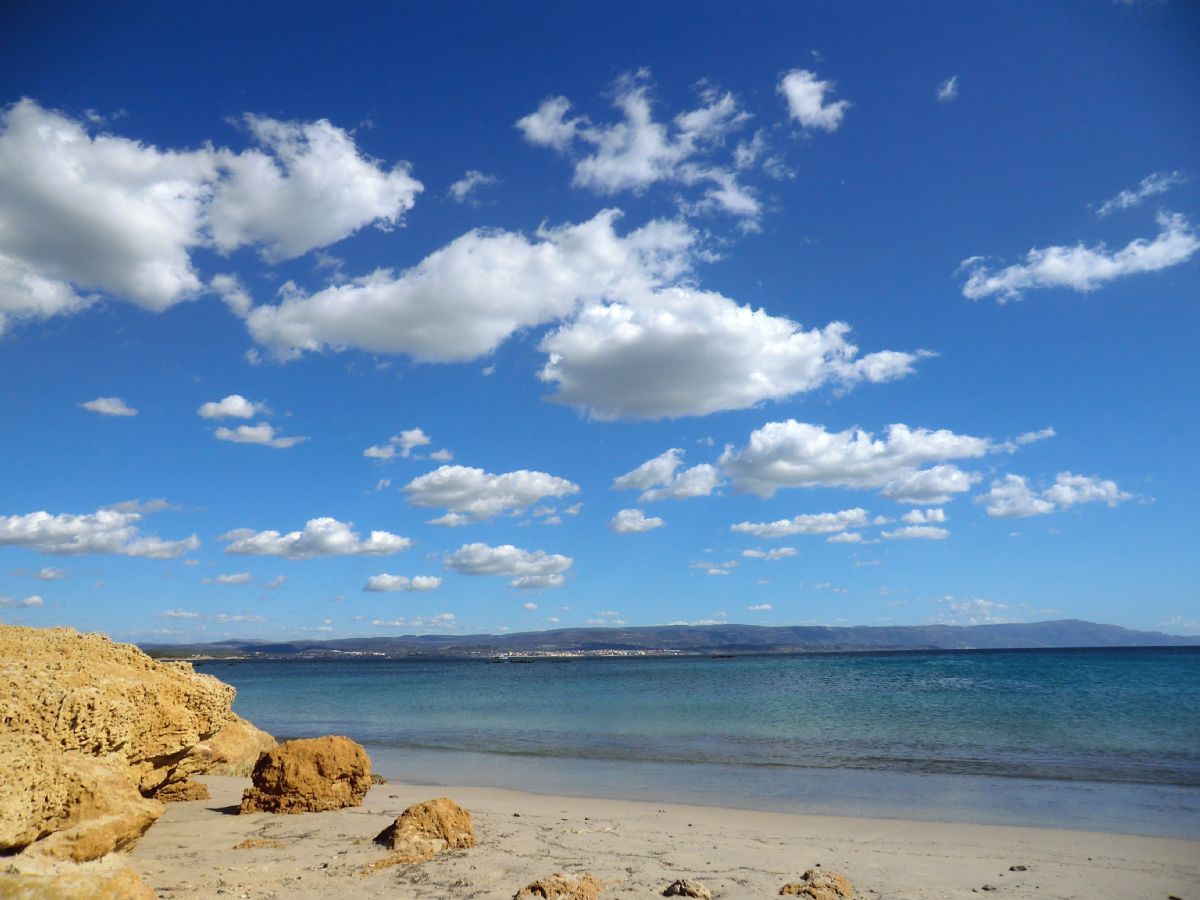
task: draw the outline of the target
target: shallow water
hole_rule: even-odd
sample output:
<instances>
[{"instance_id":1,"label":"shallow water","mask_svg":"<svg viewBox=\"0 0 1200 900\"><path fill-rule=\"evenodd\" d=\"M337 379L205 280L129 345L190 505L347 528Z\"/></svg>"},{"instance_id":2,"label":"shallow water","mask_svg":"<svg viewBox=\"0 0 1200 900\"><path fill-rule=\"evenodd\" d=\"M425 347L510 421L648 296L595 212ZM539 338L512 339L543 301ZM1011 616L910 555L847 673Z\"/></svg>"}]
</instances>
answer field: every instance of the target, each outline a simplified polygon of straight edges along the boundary
<instances>
[{"instance_id":1,"label":"shallow water","mask_svg":"<svg viewBox=\"0 0 1200 900\"><path fill-rule=\"evenodd\" d=\"M475 661L339 660L206 662L197 667L238 687L235 710L274 734L289 737L343 732L367 746L378 770L401 780L498 786L524 790L824 813L1053 826L1200 838L1200 648L1183 649L888 653L733 658L591 659L514 665Z\"/></svg>"}]
</instances>

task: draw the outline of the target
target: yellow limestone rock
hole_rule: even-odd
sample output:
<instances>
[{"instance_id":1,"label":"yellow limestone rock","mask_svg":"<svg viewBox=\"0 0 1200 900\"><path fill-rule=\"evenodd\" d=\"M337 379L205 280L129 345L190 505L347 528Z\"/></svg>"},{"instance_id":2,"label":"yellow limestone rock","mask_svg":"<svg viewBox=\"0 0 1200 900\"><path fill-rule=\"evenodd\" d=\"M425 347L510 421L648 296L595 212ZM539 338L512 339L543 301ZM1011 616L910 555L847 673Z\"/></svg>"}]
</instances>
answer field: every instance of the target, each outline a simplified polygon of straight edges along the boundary
<instances>
[{"instance_id":1,"label":"yellow limestone rock","mask_svg":"<svg viewBox=\"0 0 1200 900\"><path fill-rule=\"evenodd\" d=\"M256 812L291 813L314 812L360 806L371 784L371 762L362 746L344 736L325 736L318 738L288 741L261 755L252 772L253 787L244 790L240 810L243 814Z\"/></svg>"},{"instance_id":2,"label":"yellow limestone rock","mask_svg":"<svg viewBox=\"0 0 1200 900\"><path fill-rule=\"evenodd\" d=\"M853 900L854 894L853 886L848 879L836 872L817 869L809 869L801 877L799 881L786 884L779 891L779 895L792 895L815 900Z\"/></svg>"},{"instance_id":3,"label":"yellow limestone rock","mask_svg":"<svg viewBox=\"0 0 1200 900\"><path fill-rule=\"evenodd\" d=\"M469 812L448 798L438 798L410 806L389 826L376 837L375 841L394 851L387 857L371 865L362 874L366 875L395 865L421 863L447 850L470 848L476 846L476 838Z\"/></svg>"},{"instance_id":4,"label":"yellow limestone rock","mask_svg":"<svg viewBox=\"0 0 1200 900\"><path fill-rule=\"evenodd\" d=\"M545 900L596 900L604 887L603 883L587 872L575 880L560 873L556 873L524 886L514 896L514 900L526 900L526 898L545 898Z\"/></svg>"}]
</instances>

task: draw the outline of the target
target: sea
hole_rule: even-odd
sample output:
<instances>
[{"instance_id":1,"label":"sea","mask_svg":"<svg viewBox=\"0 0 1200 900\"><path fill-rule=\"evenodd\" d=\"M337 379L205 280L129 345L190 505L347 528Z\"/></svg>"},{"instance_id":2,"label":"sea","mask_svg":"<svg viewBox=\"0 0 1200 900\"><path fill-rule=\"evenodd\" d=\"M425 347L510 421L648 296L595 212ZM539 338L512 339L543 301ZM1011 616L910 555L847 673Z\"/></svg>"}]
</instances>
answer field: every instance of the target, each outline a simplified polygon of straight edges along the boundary
<instances>
[{"instance_id":1,"label":"sea","mask_svg":"<svg viewBox=\"0 0 1200 900\"><path fill-rule=\"evenodd\" d=\"M195 667L237 687L234 710L281 739L343 733L366 746L376 771L389 779L431 786L486 786L552 794L696 804L815 814L1055 827L1200 839L1200 648L836 653L790 655L538 659L532 662L372 658L201 661Z\"/></svg>"}]
</instances>

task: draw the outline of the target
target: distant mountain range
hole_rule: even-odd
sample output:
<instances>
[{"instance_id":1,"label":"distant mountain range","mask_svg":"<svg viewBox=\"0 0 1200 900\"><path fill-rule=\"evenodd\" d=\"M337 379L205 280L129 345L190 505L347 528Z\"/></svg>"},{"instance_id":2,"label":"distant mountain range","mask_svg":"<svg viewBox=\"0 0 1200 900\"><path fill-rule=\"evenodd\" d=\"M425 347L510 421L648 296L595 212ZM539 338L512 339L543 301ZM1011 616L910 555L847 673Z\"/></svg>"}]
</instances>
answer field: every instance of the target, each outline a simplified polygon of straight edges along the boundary
<instances>
[{"instance_id":1,"label":"distant mountain range","mask_svg":"<svg viewBox=\"0 0 1200 900\"><path fill-rule=\"evenodd\" d=\"M849 627L720 625L572 628L498 635L414 635L283 642L235 640L198 644L142 644L143 649L155 656L279 657L325 658L358 655L394 657L463 658L558 655L742 654L868 651L1200 646L1200 636L1181 636L1135 630L1078 620L1060 620L1034 623L974 625L866 626Z\"/></svg>"}]
</instances>

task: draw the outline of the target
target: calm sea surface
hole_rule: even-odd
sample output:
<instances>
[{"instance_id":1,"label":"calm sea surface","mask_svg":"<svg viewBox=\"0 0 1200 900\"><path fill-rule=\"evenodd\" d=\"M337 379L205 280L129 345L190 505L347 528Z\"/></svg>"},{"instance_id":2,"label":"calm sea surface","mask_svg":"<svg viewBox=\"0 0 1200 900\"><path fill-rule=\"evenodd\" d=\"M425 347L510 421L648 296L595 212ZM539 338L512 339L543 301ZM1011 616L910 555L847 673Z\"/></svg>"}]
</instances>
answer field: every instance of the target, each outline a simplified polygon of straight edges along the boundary
<instances>
[{"instance_id":1,"label":"calm sea surface","mask_svg":"<svg viewBox=\"0 0 1200 900\"><path fill-rule=\"evenodd\" d=\"M1200 838L1200 648L1182 649L894 653L733 658L588 659L520 664L473 661L209 661L196 667L238 687L235 711L281 738L345 733L368 747L377 771L399 780L437 785L468 784L544 792L836 814L1055 826Z\"/></svg>"}]
</instances>

